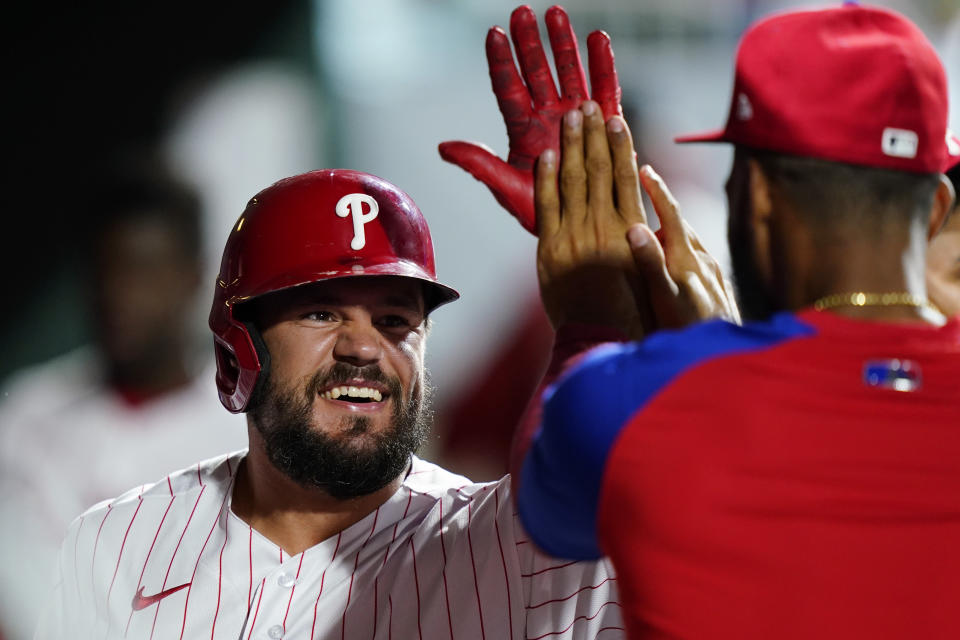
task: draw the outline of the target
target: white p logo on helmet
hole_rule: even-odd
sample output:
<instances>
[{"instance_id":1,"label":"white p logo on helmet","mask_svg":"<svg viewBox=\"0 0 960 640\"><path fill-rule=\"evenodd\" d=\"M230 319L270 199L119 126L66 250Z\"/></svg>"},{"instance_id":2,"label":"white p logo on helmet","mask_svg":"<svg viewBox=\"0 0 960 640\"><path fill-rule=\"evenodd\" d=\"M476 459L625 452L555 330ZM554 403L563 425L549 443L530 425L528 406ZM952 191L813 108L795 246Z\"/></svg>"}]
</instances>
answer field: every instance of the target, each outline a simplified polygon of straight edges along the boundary
<instances>
[{"instance_id":1,"label":"white p logo on helmet","mask_svg":"<svg viewBox=\"0 0 960 640\"><path fill-rule=\"evenodd\" d=\"M364 225L378 217L379 207L375 199L369 195L360 193L353 193L343 196L336 205L336 214L342 218L352 216L354 235L350 245L352 250L361 250L365 245ZM363 212L363 203L368 205L370 209L368 213Z\"/></svg>"}]
</instances>

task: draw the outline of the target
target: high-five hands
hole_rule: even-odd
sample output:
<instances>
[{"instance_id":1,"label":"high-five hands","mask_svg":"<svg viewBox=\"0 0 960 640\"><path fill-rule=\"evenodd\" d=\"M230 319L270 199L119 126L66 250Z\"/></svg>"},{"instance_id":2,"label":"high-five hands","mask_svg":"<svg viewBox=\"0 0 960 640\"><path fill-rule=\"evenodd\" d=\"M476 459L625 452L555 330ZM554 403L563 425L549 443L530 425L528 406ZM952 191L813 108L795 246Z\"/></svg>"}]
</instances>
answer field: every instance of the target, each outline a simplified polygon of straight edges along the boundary
<instances>
[{"instance_id":1,"label":"high-five hands","mask_svg":"<svg viewBox=\"0 0 960 640\"><path fill-rule=\"evenodd\" d=\"M612 117L605 125L596 102L585 102L580 109L569 112L563 118L561 159L550 149L541 154L536 170L535 203L540 232L537 259L541 295L548 315L555 328L571 322L615 327L634 340L660 328L677 327L715 316L737 321L739 316L732 292L716 261L706 252L690 226L681 217L676 202L663 182L648 165L638 172L630 131L621 116ZM647 225L641 198L641 184L653 203L662 225L662 243Z\"/></svg>"},{"instance_id":2,"label":"high-five hands","mask_svg":"<svg viewBox=\"0 0 960 640\"><path fill-rule=\"evenodd\" d=\"M482 144L460 141L441 142L439 149L444 160L460 166L486 185L497 199L528 231L541 236L538 248L538 271L545 308L555 327L568 323L602 324L619 328L632 338L640 338L656 329L682 326L711 316L740 320L730 285L688 224L681 217L676 203L663 181L648 165L639 172L628 127L622 118L621 93L609 36L596 30L588 38L591 101L576 39L565 10L555 5L544 14L561 90L555 86L539 35L535 13L527 6L520 6L511 14L510 31L520 68L514 62L506 33L499 26L488 30L486 52L493 89L507 128L510 149L505 162ZM647 226L641 198L641 183L661 220L660 239ZM534 165L537 170L535 199Z\"/></svg>"},{"instance_id":3,"label":"high-five hands","mask_svg":"<svg viewBox=\"0 0 960 640\"><path fill-rule=\"evenodd\" d=\"M519 72L515 64L506 33L499 27L490 28L486 41L486 52L493 89L507 128L509 143L509 154L506 163L484 145L462 141L450 141L439 144L440 154L444 160L460 166L486 185L500 204L506 209L531 233L538 234L534 207L533 168L537 158L546 150L559 151L560 123L564 113L576 108L590 96L575 36L566 13L560 6L554 6L546 11L545 20L560 84L559 94L554 84L540 38L535 13L525 5L513 10L509 27L519 63ZM588 37L589 67L593 98L606 118L622 114L620 103L621 91L617 77L609 37L603 31L595 31Z\"/></svg>"}]
</instances>

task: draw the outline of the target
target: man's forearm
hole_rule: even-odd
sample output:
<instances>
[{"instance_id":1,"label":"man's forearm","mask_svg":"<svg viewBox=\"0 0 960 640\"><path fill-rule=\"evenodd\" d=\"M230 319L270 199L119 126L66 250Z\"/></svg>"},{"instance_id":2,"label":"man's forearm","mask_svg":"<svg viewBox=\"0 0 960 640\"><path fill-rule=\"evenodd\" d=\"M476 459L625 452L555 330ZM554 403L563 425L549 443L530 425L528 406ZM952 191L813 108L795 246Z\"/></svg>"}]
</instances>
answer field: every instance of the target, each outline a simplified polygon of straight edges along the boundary
<instances>
[{"instance_id":1,"label":"man's forearm","mask_svg":"<svg viewBox=\"0 0 960 640\"><path fill-rule=\"evenodd\" d=\"M544 392L559 379L562 374L576 365L588 351L603 344L614 342L625 342L630 338L621 331L611 327L582 324L563 325L557 331L549 365L541 381L533 395L514 434L510 455L510 469L515 487L519 483L522 464L534 436L540 425L542 413L542 401Z\"/></svg>"}]
</instances>

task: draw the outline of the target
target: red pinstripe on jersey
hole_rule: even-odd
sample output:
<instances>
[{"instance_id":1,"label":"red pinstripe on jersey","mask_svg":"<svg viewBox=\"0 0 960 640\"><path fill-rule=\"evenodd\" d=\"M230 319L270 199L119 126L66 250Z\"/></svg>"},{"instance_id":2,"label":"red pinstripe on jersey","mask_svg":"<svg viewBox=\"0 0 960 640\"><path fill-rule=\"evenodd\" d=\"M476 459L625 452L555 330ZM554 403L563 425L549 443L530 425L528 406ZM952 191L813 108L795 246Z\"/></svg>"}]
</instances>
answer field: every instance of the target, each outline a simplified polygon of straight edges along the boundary
<instances>
[{"instance_id":1,"label":"red pinstripe on jersey","mask_svg":"<svg viewBox=\"0 0 960 640\"><path fill-rule=\"evenodd\" d=\"M441 500L439 507L440 517L437 524L438 528L438 535L440 539L441 552L443 560L442 574L448 625L451 640L454 636L451 616L449 594L446 569L447 567L447 559L445 546L443 538L443 504Z\"/></svg>"},{"instance_id":2,"label":"red pinstripe on jersey","mask_svg":"<svg viewBox=\"0 0 960 640\"><path fill-rule=\"evenodd\" d=\"M107 506L107 509L98 528L97 535L94 543L93 552L91 560L91 568L90 572L91 582L91 592L95 592L95 587L94 578L96 574L95 570L96 564L96 559L97 551L99 546L100 536L107 519L112 511L112 504ZM98 600L95 600L95 615L99 616Z\"/></svg>"},{"instance_id":3,"label":"red pinstripe on jersey","mask_svg":"<svg viewBox=\"0 0 960 640\"><path fill-rule=\"evenodd\" d=\"M247 602L250 607L252 604L252 596L253 574L253 531L252 526L249 529L248 547L249 559L249 582Z\"/></svg>"},{"instance_id":4,"label":"red pinstripe on jersey","mask_svg":"<svg viewBox=\"0 0 960 640\"><path fill-rule=\"evenodd\" d=\"M166 589L167 581L179 548L188 529L204 492L206 488L201 485L201 489L188 519L179 538L176 546L172 555L161 587L161 591ZM150 639L152 640L156 625L157 618L159 614L162 603L158 603L155 612L151 630Z\"/></svg>"},{"instance_id":5,"label":"red pinstripe on jersey","mask_svg":"<svg viewBox=\"0 0 960 640\"><path fill-rule=\"evenodd\" d=\"M600 628L597 633L600 634L607 631L614 631L625 632L625 628L621 626L606 626Z\"/></svg>"},{"instance_id":6,"label":"red pinstripe on jersey","mask_svg":"<svg viewBox=\"0 0 960 640\"><path fill-rule=\"evenodd\" d=\"M173 493L170 487L171 497L158 526L155 533L149 549L146 556L138 579L137 586L138 592L142 585L142 581L151 555L156 544L157 539L169 512L176 498ZM124 637L128 633L134 610L131 608L126 627L125 626ZM169 475L167 479L169 486Z\"/></svg>"},{"instance_id":7,"label":"red pinstripe on jersey","mask_svg":"<svg viewBox=\"0 0 960 640\"><path fill-rule=\"evenodd\" d=\"M186 626L187 613L189 605L190 597L197 571L204 551L212 535L214 530L222 515L224 507L230 495L230 490L224 492L223 500L208 534L201 549L194 567L194 570L191 576L190 587L188 587L185 600L183 618L181 629L180 638L182 640Z\"/></svg>"},{"instance_id":8,"label":"red pinstripe on jersey","mask_svg":"<svg viewBox=\"0 0 960 640\"><path fill-rule=\"evenodd\" d=\"M345 637L346 622L347 614L352 594L354 580L361 553L366 546L373 534L376 526L380 511L379 506L375 512L370 532L358 551L355 558L353 570L351 574L346 603L343 610L341 626L341 640Z\"/></svg>"},{"instance_id":9,"label":"red pinstripe on jersey","mask_svg":"<svg viewBox=\"0 0 960 640\"><path fill-rule=\"evenodd\" d=\"M393 611L392 596L388 596L389 607L388 630L388 640L392 640L392 627Z\"/></svg>"},{"instance_id":10,"label":"red pinstripe on jersey","mask_svg":"<svg viewBox=\"0 0 960 640\"><path fill-rule=\"evenodd\" d=\"M565 568L576 564L576 561L570 561L564 563L538 570L534 572L522 574L522 577L530 577L538 575L552 571Z\"/></svg>"},{"instance_id":11,"label":"red pinstripe on jersey","mask_svg":"<svg viewBox=\"0 0 960 640\"><path fill-rule=\"evenodd\" d=\"M374 629L373 636L375 639L378 613L378 597L380 573L375 577L373 612ZM401 521L397 521L394 525L391 540L386 546L383 561L381 564L381 569L385 566L392 546L396 539L397 530ZM412 501L413 493L409 486L407 489L407 500L403 515L403 518L406 518Z\"/></svg>"},{"instance_id":12,"label":"red pinstripe on jersey","mask_svg":"<svg viewBox=\"0 0 960 640\"><path fill-rule=\"evenodd\" d=\"M253 630L255 626L257 617L259 613L260 605L263 595L265 589L266 579L264 578L261 583L259 590L259 596L257 600L257 605L252 619L250 624L250 628L247 637L248 640L252 637Z\"/></svg>"},{"instance_id":13,"label":"red pinstripe on jersey","mask_svg":"<svg viewBox=\"0 0 960 640\"><path fill-rule=\"evenodd\" d=\"M223 566L223 554L229 538L229 523L230 519L226 517L224 525L224 539L220 550L218 564L218 574L217 597L216 606L211 627L211 640L214 639L217 620L220 609L222 588Z\"/></svg>"},{"instance_id":14,"label":"red pinstripe on jersey","mask_svg":"<svg viewBox=\"0 0 960 640\"><path fill-rule=\"evenodd\" d=\"M116 579L116 575L119 569L124 550L130 530L142 506L142 498L140 498L128 525L125 532L113 573L107 595L107 602L109 603L113 588Z\"/></svg>"},{"instance_id":15,"label":"red pinstripe on jersey","mask_svg":"<svg viewBox=\"0 0 960 640\"><path fill-rule=\"evenodd\" d=\"M143 503L142 496L138 501L136 508L124 534L117 560L107 593L107 606L109 604L117 574L130 531ZM109 616L107 630L106 636L110 636L110 624L113 620L113 616Z\"/></svg>"},{"instance_id":16,"label":"red pinstripe on jersey","mask_svg":"<svg viewBox=\"0 0 960 640\"><path fill-rule=\"evenodd\" d=\"M512 609L510 595L510 587L506 561L503 550L503 546L498 522L494 519L494 524L498 548L500 555L504 573L504 580L506 588L507 596L509 626L512 630L513 622ZM495 487L494 493L497 510L499 510L499 489Z\"/></svg>"},{"instance_id":17,"label":"red pinstripe on jersey","mask_svg":"<svg viewBox=\"0 0 960 640\"><path fill-rule=\"evenodd\" d=\"M289 614L290 608L299 578L304 559L306 555L306 551L300 554L300 559L294 581L294 585L292 586L285 613L282 624L284 631L286 630L286 625Z\"/></svg>"},{"instance_id":18,"label":"red pinstripe on jersey","mask_svg":"<svg viewBox=\"0 0 960 640\"><path fill-rule=\"evenodd\" d=\"M534 605L528 605L526 609L534 609L554 603L565 601L577 596L582 592L588 590L595 590L601 587L611 580L617 579L613 577L608 577L598 584L585 586L584 586L568 596L560 598L551 599Z\"/></svg>"},{"instance_id":19,"label":"red pinstripe on jersey","mask_svg":"<svg viewBox=\"0 0 960 640\"><path fill-rule=\"evenodd\" d=\"M416 555L415 548L412 537L410 540L410 547L414 579L416 589L417 603L417 624L418 638L422 640L423 636L421 615L422 609L420 593L419 577L417 572Z\"/></svg>"},{"instance_id":20,"label":"red pinstripe on jersey","mask_svg":"<svg viewBox=\"0 0 960 640\"><path fill-rule=\"evenodd\" d=\"M471 528L472 522L472 518L473 496L471 495L467 505L468 513L467 537L475 591L479 614L481 638L485 639L486 636L483 621L483 613L476 568L475 557L473 547ZM482 487L481 491L486 491L486 487ZM458 491L462 491L462 486Z\"/></svg>"},{"instance_id":21,"label":"red pinstripe on jersey","mask_svg":"<svg viewBox=\"0 0 960 640\"><path fill-rule=\"evenodd\" d=\"M619 603L614 601L606 601L592 616L577 616L568 626L563 629L546 633L532 638L528 638L528 640L540 640L547 637L564 633L571 628L572 628L575 623L582 620L591 620L599 616L604 608L610 605L614 605L619 607Z\"/></svg>"},{"instance_id":22,"label":"red pinstripe on jersey","mask_svg":"<svg viewBox=\"0 0 960 640\"><path fill-rule=\"evenodd\" d=\"M324 570L321 576L320 586L313 610L313 619L311 627L311 640L314 636L315 628L316 625L318 604L323 592L326 573L335 560L337 556L342 538L342 531L337 537L336 546L332 555L330 562Z\"/></svg>"}]
</instances>

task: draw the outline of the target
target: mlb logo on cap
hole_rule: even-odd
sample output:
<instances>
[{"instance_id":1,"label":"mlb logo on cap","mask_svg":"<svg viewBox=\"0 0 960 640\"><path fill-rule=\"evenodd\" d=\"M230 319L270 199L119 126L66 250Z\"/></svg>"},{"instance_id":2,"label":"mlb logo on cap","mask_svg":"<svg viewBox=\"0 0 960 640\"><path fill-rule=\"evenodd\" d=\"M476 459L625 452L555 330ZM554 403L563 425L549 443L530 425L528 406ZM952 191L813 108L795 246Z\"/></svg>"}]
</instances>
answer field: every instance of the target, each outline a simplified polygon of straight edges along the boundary
<instances>
[{"instance_id":1,"label":"mlb logo on cap","mask_svg":"<svg viewBox=\"0 0 960 640\"><path fill-rule=\"evenodd\" d=\"M885 9L850 4L836 8L786 13L767 18L753 25L743 36L737 56L733 97L728 122L723 130L677 138L677 142L730 142L758 149L865 166L923 173L941 172L949 164L946 140L947 106L947 79L937 54L923 33L905 17Z\"/></svg>"},{"instance_id":2,"label":"mlb logo on cap","mask_svg":"<svg viewBox=\"0 0 960 640\"><path fill-rule=\"evenodd\" d=\"M908 158L915 158L918 152L919 138L916 132L908 130L889 127L884 129L881 147L884 153L889 156Z\"/></svg>"}]
</instances>

